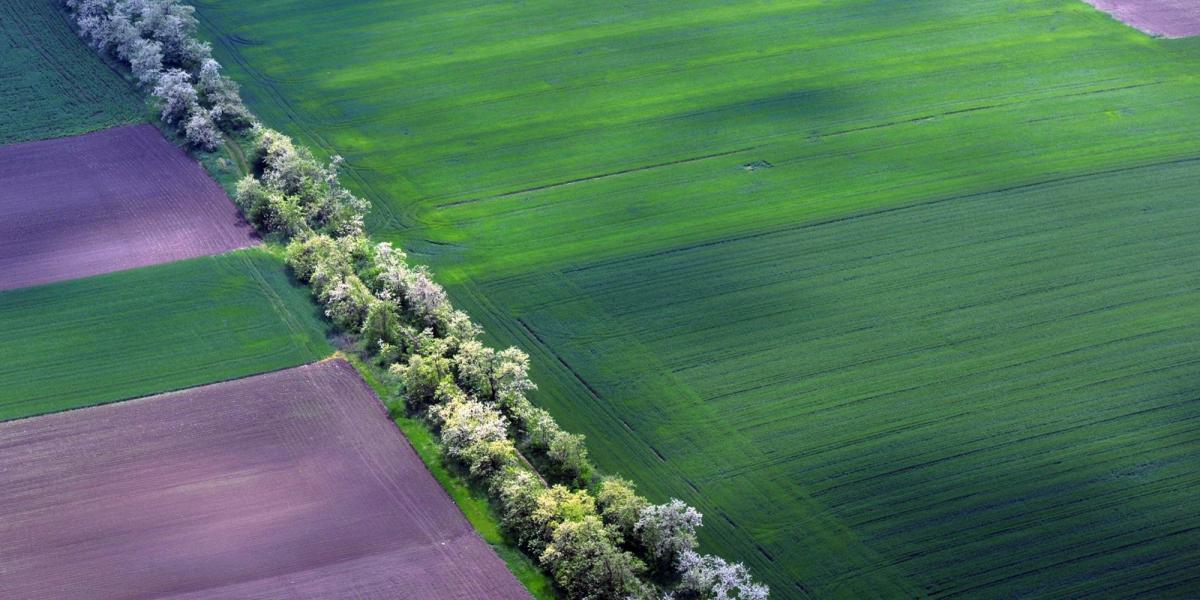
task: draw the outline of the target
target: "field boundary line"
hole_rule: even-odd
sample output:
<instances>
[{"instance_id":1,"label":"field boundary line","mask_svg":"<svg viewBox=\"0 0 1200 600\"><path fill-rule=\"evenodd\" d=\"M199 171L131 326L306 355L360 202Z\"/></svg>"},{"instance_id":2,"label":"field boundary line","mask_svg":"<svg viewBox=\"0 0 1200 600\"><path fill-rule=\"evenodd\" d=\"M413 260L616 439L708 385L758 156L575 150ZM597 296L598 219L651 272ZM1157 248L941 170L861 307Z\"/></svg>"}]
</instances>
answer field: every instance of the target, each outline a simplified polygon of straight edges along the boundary
<instances>
[{"instance_id":1,"label":"field boundary line","mask_svg":"<svg viewBox=\"0 0 1200 600\"><path fill-rule=\"evenodd\" d=\"M0 296L12 292L47 286L57 285L95 278L108 276L183 262L207 258L226 256L245 251L251 251L257 249L261 250L266 246L261 239L256 239L252 244L215 253L199 255L137 266L132 266L116 270L35 284L5 289L0 289Z\"/></svg>"},{"instance_id":2,"label":"field boundary line","mask_svg":"<svg viewBox=\"0 0 1200 600\"><path fill-rule=\"evenodd\" d=\"M0 423L12 423L54 415L100 408L120 404L137 401L142 401L159 396L178 393L208 386L232 382L322 363L335 359L334 353L322 359L284 367L276 368L241 376L223 379L146 394L137 395L125 398L93 404L4 420L0 418Z\"/></svg>"},{"instance_id":3,"label":"field boundary line","mask_svg":"<svg viewBox=\"0 0 1200 600\"><path fill-rule=\"evenodd\" d=\"M936 205L944 203L1048 186L1091 178L1169 166L1200 162L1200 155L1108 169L1086 173L1056 177L1044 180L1013 185L994 189L944 197L853 213L847 215L763 231L751 232L720 239L695 243L650 253L611 259L560 271L565 274L582 272L644 259L681 253L698 249L830 225Z\"/></svg>"}]
</instances>

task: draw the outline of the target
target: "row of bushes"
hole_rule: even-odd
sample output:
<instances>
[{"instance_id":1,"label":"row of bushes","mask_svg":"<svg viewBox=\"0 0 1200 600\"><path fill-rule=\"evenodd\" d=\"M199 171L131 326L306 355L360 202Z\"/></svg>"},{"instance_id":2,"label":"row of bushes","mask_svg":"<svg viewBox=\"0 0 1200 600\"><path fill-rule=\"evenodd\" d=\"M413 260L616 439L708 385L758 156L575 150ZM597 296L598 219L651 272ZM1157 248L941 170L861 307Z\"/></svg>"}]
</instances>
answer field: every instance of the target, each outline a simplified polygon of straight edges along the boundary
<instances>
[{"instance_id":1,"label":"row of bushes","mask_svg":"<svg viewBox=\"0 0 1200 600\"><path fill-rule=\"evenodd\" d=\"M140 84L156 98L164 122L172 126L194 147L210 151L220 144L220 130L232 132L251 126L252 116L242 102L236 83L220 74L221 66L211 56L211 46L195 39L196 21L193 8L173 0L64 0L75 19L79 34L101 53L124 62Z\"/></svg>"},{"instance_id":2,"label":"row of bushes","mask_svg":"<svg viewBox=\"0 0 1200 600\"><path fill-rule=\"evenodd\" d=\"M359 338L364 351L389 370L398 389L388 408L425 419L439 437L444 454L490 493L499 511L505 528L525 551L534 556L572 598L653 598L664 588L675 598L767 598L767 587L754 583L744 567L696 553L696 531L703 521L699 512L677 499L657 506L635 493L632 483L616 477L595 477L582 437L563 431L549 414L531 404L525 393L536 388L529 376L527 355L515 348L498 351L479 342L480 329L464 313L456 310L424 269L409 266L403 253L386 243L372 244L363 236L334 237L313 233L294 237L287 247L287 262L297 277L309 284L331 320ZM544 480L521 459L522 452L536 463Z\"/></svg>"},{"instance_id":3,"label":"row of bushes","mask_svg":"<svg viewBox=\"0 0 1200 600\"><path fill-rule=\"evenodd\" d=\"M404 253L386 243L374 244L364 235L363 220L369 205L340 185L338 156L325 165L280 133L253 124L253 171L238 183L234 199L250 221L267 236L286 242L287 263L298 279L307 283L335 326L359 340L364 352L386 369L398 389L388 408L423 418L438 435L444 455L489 492L507 530L524 550L537 559L571 598L763 599L768 588L753 581L744 566L696 552L700 513L677 499L657 506L635 493L632 483L616 477L599 477L588 458L584 437L563 431L549 413L533 405L525 395L536 387L529 377L528 356L514 347L499 352L480 343L481 328L452 304L424 267L410 265ZM124 61L138 81L159 100L162 120L177 127L192 146L211 151L219 143L218 127L234 133L252 126L253 118L241 102L236 84L223 76L207 45L196 40L193 9L174 0L66 0L84 37L99 51Z\"/></svg>"},{"instance_id":4,"label":"row of bushes","mask_svg":"<svg viewBox=\"0 0 1200 600\"><path fill-rule=\"evenodd\" d=\"M309 284L328 317L342 329L355 335L365 353L386 368L398 390L388 408L423 418L438 435L444 455L491 494L506 529L523 549L537 559L571 598L662 598L695 598L766 599L767 587L754 583L744 566L696 553L696 531L703 521L700 513L678 499L657 506L637 494L631 482L615 477L599 477L588 458L583 436L564 432L548 412L533 405L525 394L537 388L529 376L528 356L516 347L498 351L479 342L481 330L464 312L454 309L446 294L423 267L410 266L404 253L387 243L372 244L363 234L320 234L321 220L313 218L297 227L285 226L271 232L291 239L286 248L287 263L298 279ZM276 194L287 175L277 171L269 156L281 142L276 132L260 131L255 156L257 183L239 186L238 202L251 214L261 198L259 187Z\"/></svg>"}]
</instances>

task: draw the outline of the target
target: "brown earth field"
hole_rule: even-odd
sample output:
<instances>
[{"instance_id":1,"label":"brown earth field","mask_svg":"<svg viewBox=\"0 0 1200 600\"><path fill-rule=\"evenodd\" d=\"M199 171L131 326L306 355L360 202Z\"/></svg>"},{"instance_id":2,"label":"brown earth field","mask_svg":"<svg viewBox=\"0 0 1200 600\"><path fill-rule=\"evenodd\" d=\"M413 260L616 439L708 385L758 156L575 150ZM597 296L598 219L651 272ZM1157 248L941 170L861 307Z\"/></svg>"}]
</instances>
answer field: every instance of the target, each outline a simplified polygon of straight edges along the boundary
<instances>
[{"instance_id":1,"label":"brown earth field","mask_svg":"<svg viewBox=\"0 0 1200 600\"><path fill-rule=\"evenodd\" d=\"M25 600L142 598L501 599L530 597L491 548L477 535L390 420L376 397L347 362L335 360L172 393L0 424L0 596Z\"/></svg>"},{"instance_id":2,"label":"brown earth field","mask_svg":"<svg viewBox=\"0 0 1200 600\"><path fill-rule=\"evenodd\" d=\"M1084 0L1088 3L1100 10L1110 14L1121 22L1151 35L1167 38L1179 38L1200 35L1200 0Z\"/></svg>"},{"instance_id":3,"label":"brown earth field","mask_svg":"<svg viewBox=\"0 0 1200 600\"><path fill-rule=\"evenodd\" d=\"M225 193L192 158L162 137L158 130L146 124L114 128L80 136L0 146L0 291L228 251L257 243L255 236Z\"/></svg>"}]
</instances>

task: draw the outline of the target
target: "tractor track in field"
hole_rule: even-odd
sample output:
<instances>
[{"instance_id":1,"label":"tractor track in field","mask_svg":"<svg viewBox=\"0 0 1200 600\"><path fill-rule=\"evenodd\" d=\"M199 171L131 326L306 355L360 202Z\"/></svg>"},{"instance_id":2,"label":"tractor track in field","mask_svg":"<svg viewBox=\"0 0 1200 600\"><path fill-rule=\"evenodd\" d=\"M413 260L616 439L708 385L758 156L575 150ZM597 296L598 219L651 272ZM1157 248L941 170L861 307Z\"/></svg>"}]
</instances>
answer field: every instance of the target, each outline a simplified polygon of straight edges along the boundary
<instances>
[{"instance_id":1,"label":"tractor track in field","mask_svg":"<svg viewBox=\"0 0 1200 600\"><path fill-rule=\"evenodd\" d=\"M536 192L565 187L597 180L605 179L667 167L697 162L739 154L758 149L758 145L738 149L686 158L655 164L636 167L548 184L502 193L491 196L457 201L435 206L438 210L458 206L500 199Z\"/></svg>"},{"instance_id":2,"label":"tractor track in field","mask_svg":"<svg viewBox=\"0 0 1200 600\"><path fill-rule=\"evenodd\" d=\"M770 145L772 139L787 136L805 135L802 130L775 133L759 139L761 143L736 149L623 169L489 195L470 198L432 205L431 209L437 211L556 189L626 175L735 155L761 149ZM856 127L823 132L817 131L807 135L811 139L833 138L901 126L930 122L942 118L998 109L1017 107L1039 102L1075 97L1083 97L1162 85L1162 81L1146 82L1063 93L1041 98L1034 98L966 107ZM603 129L599 127L569 132L551 139L567 139ZM633 127L664 120L660 118L629 123L625 126ZM435 200L435 195L418 199L424 204ZM675 116L665 120L680 118ZM414 215L421 211L413 211Z\"/></svg>"}]
</instances>

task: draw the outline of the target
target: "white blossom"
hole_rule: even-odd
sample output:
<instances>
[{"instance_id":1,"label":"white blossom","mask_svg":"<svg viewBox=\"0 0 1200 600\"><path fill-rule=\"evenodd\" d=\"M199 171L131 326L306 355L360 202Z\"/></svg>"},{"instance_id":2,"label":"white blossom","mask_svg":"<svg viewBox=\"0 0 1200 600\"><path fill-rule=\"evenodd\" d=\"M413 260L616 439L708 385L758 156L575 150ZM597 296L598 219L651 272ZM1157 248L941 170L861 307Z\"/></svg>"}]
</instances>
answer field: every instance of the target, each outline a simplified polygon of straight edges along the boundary
<instances>
[{"instance_id":1,"label":"white blossom","mask_svg":"<svg viewBox=\"0 0 1200 600\"><path fill-rule=\"evenodd\" d=\"M162 106L161 117L167 124L185 123L193 105L197 105L197 92L190 82L191 76L186 72L179 69L169 69L161 74L152 93L161 100Z\"/></svg>"},{"instance_id":2,"label":"white blossom","mask_svg":"<svg viewBox=\"0 0 1200 600\"><path fill-rule=\"evenodd\" d=\"M220 134L208 112L198 106L193 106L192 113L185 126L185 137L190 145L208 151L216 150L220 143Z\"/></svg>"},{"instance_id":3,"label":"white blossom","mask_svg":"<svg viewBox=\"0 0 1200 600\"><path fill-rule=\"evenodd\" d=\"M157 83L161 75L163 65L162 60L161 44L155 41L139 39L132 42L129 57L132 73L142 85L149 86Z\"/></svg>"},{"instance_id":4,"label":"white blossom","mask_svg":"<svg viewBox=\"0 0 1200 600\"><path fill-rule=\"evenodd\" d=\"M669 564L677 557L686 552L691 551L697 546L696 529L702 525L702 515L697 510L678 499L672 499L666 504L647 506L640 511L638 520L634 526L634 532L641 540L653 559Z\"/></svg>"},{"instance_id":5,"label":"white blossom","mask_svg":"<svg viewBox=\"0 0 1200 600\"><path fill-rule=\"evenodd\" d=\"M709 555L700 555L691 549L680 554L677 564L681 579L679 590L692 593L705 600L766 600L769 596L769 587L753 581L747 568L741 563L729 563L720 557Z\"/></svg>"}]
</instances>

